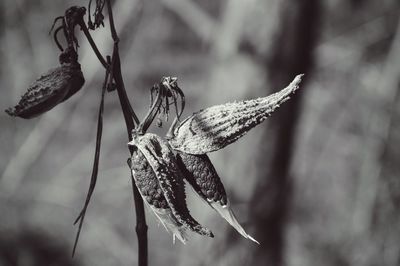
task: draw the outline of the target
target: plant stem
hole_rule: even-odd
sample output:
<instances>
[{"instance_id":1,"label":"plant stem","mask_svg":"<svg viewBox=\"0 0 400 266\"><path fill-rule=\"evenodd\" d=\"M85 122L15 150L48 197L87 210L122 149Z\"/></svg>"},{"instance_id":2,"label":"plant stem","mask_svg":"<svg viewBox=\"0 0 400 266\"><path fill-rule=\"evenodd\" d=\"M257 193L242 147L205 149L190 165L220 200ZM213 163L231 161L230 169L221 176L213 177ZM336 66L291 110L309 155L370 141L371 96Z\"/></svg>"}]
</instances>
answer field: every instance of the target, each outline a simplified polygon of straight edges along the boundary
<instances>
[{"instance_id":1,"label":"plant stem","mask_svg":"<svg viewBox=\"0 0 400 266\"><path fill-rule=\"evenodd\" d=\"M79 24L94 52L97 57L103 66L103 67L107 69L108 67L107 63L102 55L98 49L85 23L82 18ZM129 113L133 118L134 119L136 124L139 124L139 121L127 97L125 88L124 83L122 79L122 73L121 75L121 79L119 82L123 88L121 92L122 97L125 98L124 102L126 103L125 106L127 109ZM115 28L113 20L112 13L110 13L110 23L112 35L115 44L118 44L119 40L119 39L115 30ZM114 76L111 72L111 79L114 79ZM118 62L119 60L119 51L118 54ZM116 48L117 52L118 50L118 45ZM119 64L119 69L120 67L120 62ZM119 72L121 72L120 69ZM114 48L115 50L115 45Z\"/></svg>"},{"instance_id":2,"label":"plant stem","mask_svg":"<svg viewBox=\"0 0 400 266\"><path fill-rule=\"evenodd\" d=\"M119 39L115 28L111 4L110 0L106 0L109 16L109 20L112 37L114 41L114 47L112 59L112 74L115 81L120 102L125 121L129 140L132 140L131 132L135 127L135 122L139 125L139 121L131 106L126 93L121 71L121 65L118 46ZM134 196L136 215L136 230L138 241L138 266L147 266L148 264L147 232L147 226L145 216L143 201L137 188L134 179L131 178L132 182L133 196ZM129 147L131 155L133 151Z\"/></svg>"},{"instance_id":3,"label":"plant stem","mask_svg":"<svg viewBox=\"0 0 400 266\"><path fill-rule=\"evenodd\" d=\"M79 22L81 29L84 33L88 41L97 57L105 69L106 68L108 67L106 62L105 60L98 49L92 37L91 36L89 31L85 23L82 18Z\"/></svg>"}]
</instances>

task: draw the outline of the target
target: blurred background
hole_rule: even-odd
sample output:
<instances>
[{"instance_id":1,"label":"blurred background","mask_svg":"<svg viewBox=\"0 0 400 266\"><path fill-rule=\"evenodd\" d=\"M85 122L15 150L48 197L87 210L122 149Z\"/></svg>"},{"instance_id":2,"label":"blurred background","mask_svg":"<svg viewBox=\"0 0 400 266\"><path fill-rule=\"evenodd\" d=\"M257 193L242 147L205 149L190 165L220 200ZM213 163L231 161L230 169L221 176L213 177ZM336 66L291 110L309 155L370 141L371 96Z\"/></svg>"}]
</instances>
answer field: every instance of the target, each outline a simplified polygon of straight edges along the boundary
<instances>
[{"instance_id":1,"label":"blurred background","mask_svg":"<svg viewBox=\"0 0 400 266\"><path fill-rule=\"evenodd\" d=\"M188 204L193 216L216 234L212 239L191 234L189 244L172 243L172 238L147 209L150 265L247 265L306 266L328 265L393 266L400 265L400 83L400 3L396 0L246 0L150 0L143 3L132 0L115 0L114 15L120 38L122 70L130 99L139 117L143 117L149 105L149 88L163 76L176 76L187 97L184 117L202 108L231 101L264 96L283 88L299 73L306 74L301 90L269 119L234 144L209 155L224 183L236 214L248 233L261 242L259 246L243 238L187 188ZM84 88L69 100L38 118L27 120L9 117L2 111L0 115L0 265L136 265L137 251L134 208L129 169L126 164L128 155L126 131L116 92L106 93L103 138L98 183L86 216L76 256L72 261L70 255L77 228L72 225L82 206L88 189L94 154L97 115L104 72L82 34L78 32L80 61L86 81ZM88 5L87 1L36 0L2 0L0 4L0 110L13 106L35 78L58 65L58 51L49 33L54 18L73 5ZM110 54L112 45L107 22L106 27L95 31L94 36L103 54ZM166 134L164 129L151 128L152 133Z\"/></svg>"}]
</instances>

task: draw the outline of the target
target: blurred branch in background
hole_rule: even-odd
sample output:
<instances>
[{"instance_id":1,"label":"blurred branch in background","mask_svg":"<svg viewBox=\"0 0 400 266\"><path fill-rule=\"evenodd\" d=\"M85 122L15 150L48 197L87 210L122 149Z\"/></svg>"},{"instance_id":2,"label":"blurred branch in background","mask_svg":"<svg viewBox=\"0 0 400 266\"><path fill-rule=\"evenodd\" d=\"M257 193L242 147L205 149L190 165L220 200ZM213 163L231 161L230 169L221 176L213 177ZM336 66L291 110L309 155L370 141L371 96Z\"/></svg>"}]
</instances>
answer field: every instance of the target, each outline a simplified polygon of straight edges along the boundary
<instances>
[{"instance_id":1,"label":"blurred branch in background","mask_svg":"<svg viewBox=\"0 0 400 266\"><path fill-rule=\"evenodd\" d=\"M297 124L302 110L302 99L307 93L303 84L301 92L294 98L290 105L283 107L277 115L270 120L271 130L266 132L262 142L265 147L258 153L259 171L258 183L255 188L251 202L250 219L255 224L255 234L258 238L263 248L254 250L249 265L285 265L285 238L287 217L290 207L293 176L289 176ZM272 56L266 63L266 70L272 88L277 88L296 73L305 73L306 82L311 76L314 64L313 52L316 45L320 29L320 18L322 10L318 0L308 1L286 1L281 16L281 26L275 43L275 47L271 52ZM269 158L267 164L264 158ZM268 154L266 157L263 153Z\"/></svg>"},{"instance_id":2,"label":"blurred branch in background","mask_svg":"<svg viewBox=\"0 0 400 266\"><path fill-rule=\"evenodd\" d=\"M389 135L393 128L393 121L396 110L396 105L399 101L400 85L400 19L396 32L385 61L381 76L375 84L370 84L371 92L375 105L371 109L368 115L369 118L364 132L363 141L362 163L355 196L352 230L355 243L362 241L367 241L374 242L374 214L376 210L379 189L382 185L383 180L382 172L385 166L382 160L383 159L388 146L392 144L389 139ZM397 252L392 252L390 257L384 257L384 261L385 265L394 265L400 261L400 248L397 246ZM355 259L351 265L363 265L363 261ZM376 248L380 249L378 243Z\"/></svg>"},{"instance_id":3,"label":"blurred branch in background","mask_svg":"<svg viewBox=\"0 0 400 266\"><path fill-rule=\"evenodd\" d=\"M399 64L400 60L400 23L394 39L392 42L381 77L376 83L371 85L373 95L377 104L375 108L371 108L367 126L364 133L364 141L363 146L365 150L363 153L364 156L358 186L357 184L358 191L355 198L353 221L353 231L355 235L363 234L368 230L370 225L378 188L379 181L382 169L382 163L380 162L387 145L395 109L399 94L400 70Z\"/></svg>"},{"instance_id":4,"label":"blurred branch in background","mask_svg":"<svg viewBox=\"0 0 400 266\"><path fill-rule=\"evenodd\" d=\"M192 30L205 42L210 42L214 37L218 23L209 15L198 6L194 1L190 0L162 0L162 4L167 8L178 15L185 23L189 25Z\"/></svg>"},{"instance_id":5,"label":"blurred branch in background","mask_svg":"<svg viewBox=\"0 0 400 266\"><path fill-rule=\"evenodd\" d=\"M399 10L390 10L351 29L335 37L323 40L319 44L316 49L316 68L323 69L340 69L343 71L347 69L351 69L362 61L365 51L369 47L382 41L388 38L394 33L384 29L387 27L386 16L395 14ZM357 106L357 104L364 95L364 87L356 85L358 76L354 75L347 78L348 82L344 81L342 86L355 87L355 88L342 95L340 112L332 117L331 114L335 112L336 106L326 107L319 117L313 120L309 126L312 130L312 135L310 138L316 142L316 150L318 154L314 163L308 170L307 176L313 177L318 173L318 169L322 161L326 159L326 156L336 143L335 138L338 137L337 133L348 117L348 113L351 107ZM353 36L357 36L356 40L358 44L351 45L347 40ZM328 127L323 126L324 122L330 116ZM376 86L371 84L371 87ZM320 100L325 102L325 99Z\"/></svg>"},{"instance_id":6,"label":"blurred branch in background","mask_svg":"<svg viewBox=\"0 0 400 266\"><path fill-rule=\"evenodd\" d=\"M393 33L390 29L388 31L387 18L391 16L395 16L400 11L397 9L393 9L389 10L386 10L374 17L366 21L361 22L360 24L345 31L333 37L323 37L316 49L317 68L337 68L339 69L344 67L348 68L358 63L361 59L365 50L381 41L391 37ZM349 43L349 39L355 40Z\"/></svg>"}]
</instances>

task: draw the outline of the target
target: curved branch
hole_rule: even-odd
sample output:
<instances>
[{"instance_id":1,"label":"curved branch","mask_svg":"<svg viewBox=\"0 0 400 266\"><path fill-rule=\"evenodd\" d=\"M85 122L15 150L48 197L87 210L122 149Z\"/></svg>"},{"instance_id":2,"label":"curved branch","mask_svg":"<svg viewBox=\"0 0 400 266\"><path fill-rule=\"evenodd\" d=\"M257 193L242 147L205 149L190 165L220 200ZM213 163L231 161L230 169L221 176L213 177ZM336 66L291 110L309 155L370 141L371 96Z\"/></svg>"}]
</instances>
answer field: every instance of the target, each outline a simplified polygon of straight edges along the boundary
<instances>
[{"instance_id":1,"label":"curved branch","mask_svg":"<svg viewBox=\"0 0 400 266\"><path fill-rule=\"evenodd\" d=\"M96 45L93 39L90 34L88 29L82 18L79 22L79 24L87 39L97 57L105 69L106 67L107 69L107 63L104 58L101 54Z\"/></svg>"}]
</instances>

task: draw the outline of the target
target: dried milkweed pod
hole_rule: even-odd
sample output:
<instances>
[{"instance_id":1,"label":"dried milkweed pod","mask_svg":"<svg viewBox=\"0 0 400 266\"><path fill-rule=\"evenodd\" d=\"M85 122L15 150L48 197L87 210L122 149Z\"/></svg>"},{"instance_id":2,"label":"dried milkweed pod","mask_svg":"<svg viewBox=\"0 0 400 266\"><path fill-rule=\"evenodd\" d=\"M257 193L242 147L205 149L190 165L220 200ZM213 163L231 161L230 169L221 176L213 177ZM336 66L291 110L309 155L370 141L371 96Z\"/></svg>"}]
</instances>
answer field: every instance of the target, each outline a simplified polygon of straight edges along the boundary
<instances>
[{"instance_id":1,"label":"dried milkweed pod","mask_svg":"<svg viewBox=\"0 0 400 266\"><path fill-rule=\"evenodd\" d=\"M194 155L181 152L177 152L176 158L185 178L201 198L203 199L213 208L231 225L244 237L258 243L254 238L250 236L238 222L231 207L223 185L214 167L206 154L198 155Z\"/></svg>"},{"instance_id":2,"label":"dried milkweed pod","mask_svg":"<svg viewBox=\"0 0 400 266\"><path fill-rule=\"evenodd\" d=\"M68 50L60 55L60 66L50 70L41 76L34 82L30 85L26 93L21 98L17 105L15 107L5 110L8 115L21 117L27 119L38 116L48 111L69 98L79 90L80 90L85 81L81 69L80 65L77 61L75 51Z\"/></svg>"},{"instance_id":3,"label":"dried milkweed pod","mask_svg":"<svg viewBox=\"0 0 400 266\"><path fill-rule=\"evenodd\" d=\"M150 133L142 134L138 134L133 132L133 140L129 143L133 148L133 154L131 160L131 167L133 175L140 193L145 202L148 204L164 226L183 242L186 243L185 230L186 228L203 235L213 237L212 231L200 225L190 214L186 204L186 198L183 177L181 172L177 164L175 156L166 142L158 136Z\"/></svg>"},{"instance_id":4,"label":"dried milkweed pod","mask_svg":"<svg viewBox=\"0 0 400 266\"><path fill-rule=\"evenodd\" d=\"M200 111L187 118L177 127L172 129L173 134L169 138L169 142L174 149L180 151L191 154L203 154L221 149L235 141L246 134L251 129L262 122L268 117L299 88L298 86L301 81L302 75L298 75L286 88L269 96L256 99L242 101L213 106Z\"/></svg>"}]
</instances>

